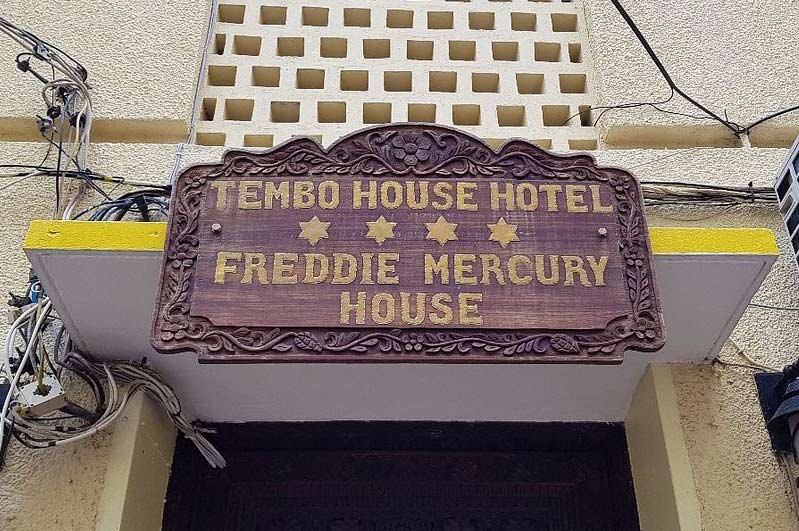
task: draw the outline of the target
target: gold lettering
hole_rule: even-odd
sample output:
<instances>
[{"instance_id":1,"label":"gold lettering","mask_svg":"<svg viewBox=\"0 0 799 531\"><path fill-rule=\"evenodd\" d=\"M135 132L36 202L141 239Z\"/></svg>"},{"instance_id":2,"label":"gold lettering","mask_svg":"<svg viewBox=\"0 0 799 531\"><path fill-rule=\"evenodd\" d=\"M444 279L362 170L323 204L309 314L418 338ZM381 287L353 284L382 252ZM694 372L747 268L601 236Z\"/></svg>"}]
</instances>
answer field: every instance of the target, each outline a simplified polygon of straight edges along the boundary
<instances>
[{"instance_id":1,"label":"gold lettering","mask_svg":"<svg viewBox=\"0 0 799 531\"><path fill-rule=\"evenodd\" d=\"M263 185L262 181L243 180L239 182L238 207L240 209L257 209L262 208L262 204L258 199L258 194L257 190L261 189Z\"/></svg>"},{"instance_id":2,"label":"gold lettering","mask_svg":"<svg viewBox=\"0 0 799 531\"><path fill-rule=\"evenodd\" d=\"M523 264L526 267L532 269L532 262L526 255L512 255L508 260L507 269L508 267L508 277L511 283L515 285L529 285L532 281L532 275L527 274L523 276L519 274L519 266Z\"/></svg>"},{"instance_id":3,"label":"gold lettering","mask_svg":"<svg viewBox=\"0 0 799 531\"><path fill-rule=\"evenodd\" d=\"M395 264L390 262L397 262L400 258L399 253L378 253L377 262L377 283L382 285L399 284L399 277L388 275L395 273Z\"/></svg>"},{"instance_id":4,"label":"gold lettering","mask_svg":"<svg viewBox=\"0 0 799 531\"><path fill-rule=\"evenodd\" d=\"M419 193L418 200L415 191L417 182L412 181L406 181L407 197L406 199L408 207L412 209L423 209L427 207L429 202L429 197L428 193L429 183L426 181L419 182Z\"/></svg>"},{"instance_id":5,"label":"gold lettering","mask_svg":"<svg viewBox=\"0 0 799 531\"><path fill-rule=\"evenodd\" d=\"M594 275L594 286L605 286L604 275L608 260L608 256L600 256L598 262L595 256L586 256L586 259Z\"/></svg>"},{"instance_id":6,"label":"gold lettering","mask_svg":"<svg viewBox=\"0 0 799 531\"><path fill-rule=\"evenodd\" d=\"M350 292L342 292L340 295L340 324L349 324L351 312L355 311L355 324L365 324L366 306L366 292L357 292L356 296L357 300L355 304L351 304Z\"/></svg>"},{"instance_id":7,"label":"gold lettering","mask_svg":"<svg viewBox=\"0 0 799 531\"><path fill-rule=\"evenodd\" d=\"M394 321L395 315L395 302L394 298L391 294L382 292L374 295L371 304L371 314L373 323L381 325L388 324ZM380 308L385 304L385 309Z\"/></svg>"},{"instance_id":8,"label":"gold lettering","mask_svg":"<svg viewBox=\"0 0 799 531\"><path fill-rule=\"evenodd\" d=\"M435 293L431 299L431 306L437 313L430 313L429 316L431 323L441 325L450 324L453 319L453 312L451 307L452 297L446 293Z\"/></svg>"},{"instance_id":9,"label":"gold lettering","mask_svg":"<svg viewBox=\"0 0 799 531\"><path fill-rule=\"evenodd\" d=\"M588 212L588 207L585 203L584 192L585 194L586 189L585 185L575 185L567 184L565 187L565 192L567 212L572 212L581 213Z\"/></svg>"},{"instance_id":10,"label":"gold lettering","mask_svg":"<svg viewBox=\"0 0 799 531\"><path fill-rule=\"evenodd\" d=\"M237 269L237 265L228 265L228 261L232 260L239 261L242 259L242 252L227 252L221 251L217 253L217 256L214 283L223 284L225 280L225 273L235 273Z\"/></svg>"},{"instance_id":11,"label":"gold lettering","mask_svg":"<svg viewBox=\"0 0 799 531\"><path fill-rule=\"evenodd\" d=\"M303 278L302 283L313 284L318 284L323 282L327 279L329 272L329 261L326 255L314 253L304 253L305 263L305 277ZM319 274L316 273L316 264L319 263Z\"/></svg>"},{"instance_id":12,"label":"gold lettering","mask_svg":"<svg viewBox=\"0 0 799 531\"><path fill-rule=\"evenodd\" d=\"M481 265L482 267L481 284L491 284L491 274L494 274L497 284L501 285L505 285L506 283L504 274L500 268L500 259L496 254L490 253L492 254L480 254Z\"/></svg>"},{"instance_id":13,"label":"gold lettering","mask_svg":"<svg viewBox=\"0 0 799 531\"><path fill-rule=\"evenodd\" d=\"M558 263L559 257L558 255L549 255L549 261L550 275L547 277L546 270L544 261L545 255L535 255L535 268L537 281L543 285L556 285L559 281L559 267Z\"/></svg>"},{"instance_id":14,"label":"gold lettering","mask_svg":"<svg viewBox=\"0 0 799 531\"><path fill-rule=\"evenodd\" d=\"M368 190L364 192L361 186L362 182L356 179L353 183L353 209L361 209L362 200L366 198L368 202L368 209L373 210L377 208L377 186L375 181L368 181Z\"/></svg>"},{"instance_id":15,"label":"gold lettering","mask_svg":"<svg viewBox=\"0 0 799 531\"><path fill-rule=\"evenodd\" d=\"M449 255L447 254L440 255L436 261L431 254L425 254L424 259L424 270L425 284L428 285L433 284L435 274L439 275L439 282L442 284L449 284Z\"/></svg>"},{"instance_id":16,"label":"gold lettering","mask_svg":"<svg viewBox=\"0 0 799 531\"><path fill-rule=\"evenodd\" d=\"M520 183L516 189L516 201L519 209L523 211L535 211L538 207L538 192L536 186L530 183Z\"/></svg>"},{"instance_id":17,"label":"gold lettering","mask_svg":"<svg viewBox=\"0 0 799 531\"><path fill-rule=\"evenodd\" d=\"M415 301L416 312L415 316L411 317L411 294L406 292L400 292L401 302L401 318L404 323L410 325L419 325L425 320L425 306L427 294L423 293L416 293L416 303Z\"/></svg>"},{"instance_id":18,"label":"gold lettering","mask_svg":"<svg viewBox=\"0 0 799 531\"><path fill-rule=\"evenodd\" d=\"M456 207L458 210L473 211L478 211L478 204L472 201L474 200L473 194L478 188L478 183L458 182L456 186L456 192L457 202Z\"/></svg>"},{"instance_id":19,"label":"gold lettering","mask_svg":"<svg viewBox=\"0 0 799 531\"><path fill-rule=\"evenodd\" d=\"M296 209L303 209L312 208L315 203L315 198L313 193L315 186L313 182L309 181L297 181L294 183L293 206Z\"/></svg>"},{"instance_id":20,"label":"gold lettering","mask_svg":"<svg viewBox=\"0 0 799 531\"><path fill-rule=\"evenodd\" d=\"M473 276L473 264L476 260L476 256L474 254L466 253L454 253L454 278L456 284L462 284L473 285L477 284L477 280L476 276Z\"/></svg>"},{"instance_id":21,"label":"gold lettering","mask_svg":"<svg viewBox=\"0 0 799 531\"><path fill-rule=\"evenodd\" d=\"M334 209L339 206L340 198L340 193L339 184L334 181L327 180L321 182L318 187L318 200L319 206L323 209Z\"/></svg>"},{"instance_id":22,"label":"gold lettering","mask_svg":"<svg viewBox=\"0 0 799 531\"><path fill-rule=\"evenodd\" d=\"M374 281L372 275L372 260L375 254L371 253L361 253L362 263L362 270L361 285L373 285Z\"/></svg>"},{"instance_id":23,"label":"gold lettering","mask_svg":"<svg viewBox=\"0 0 799 531\"><path fill-rule=\"evenodd\" d=\"M215 189L217 198L216 203L216 210L223 210L227 208L228 200L227 202L228 195L228 191L233 189L236 185L235 182L228 180L223 180L219 181L212 181L210 184L211 188Z\"/></svg>"},{"instance_id":24,"label":"gold lettering","mask_svg":"<svg viewBox=\"0 0 799 531\"><path fill-rule=\"evenodd\" d=\"M381 203L384 208L391 209L396 209L400 207L403 201L403 189L401 184L395 181L386 181L381 184L380 188L381 194Z\"/></svg>"},{"instance_id":25,"label":"gold lettering","mask_svg":"<svg viewBox=\"0 0 799 531\"><path fill-rule=\"evenodd\" d=\"M490 185L491 207L492 210L500 210L500 204L503 200L505 203L505 209L509 211L515 210L514 193L513 185L510 183L504 183L505 191L504 193L500 192L499 185L501 183L495 182L491 182Z\"/></svg>"},{"instance_id":26,"label":"gold lettering","mask_svg":"<svg viewBox=\"0 0 799 531\"><path fill-rule=\"evenodd\" d=\"M547 203L547 212L558 212L558 199L557 194L563 191L561 185L551 184L544 184L539 186L539 190L546 193Z\"/></svg>"},{"instance_id":27,"label":"gold lettering","mask_svg":"<svg viewBox=\"0 0 799 531\"><path fill-rule=\"evenodd\" d=\"M274 256L272 282L274 284L296 284L298 279L297 275L294 272L294 268L298 258L298 253L288 253L276 252Z\"/></svg>"},{"instance_id":28,"label":"gold lettering","mask_svg":"<svg viewBox=\"0 0 799 531\"><path fill-rule=\"evenodd\" d=\"M573 286L575 274L579 276L580 282L583 286L591 286L587 273L584 267L584 262L582 258L578 256L563 255L562 258L564 265L564 286Z\"/></svg>"},{"instance_id":29,"label":"gold lettering","mask_svg":"<svg viewBox=\"0 0 799 531\"><path fill-rule=\"evenodd\" d=\"M450 209L453 205L452 188L453 190L452 184L445 182L436 182L433 187L433 193L444 202L434 201L432 203L433 208L437 210L445 210Z\"/></svg>"},{"instance_id":30,"label":"gold lettering","mask_svg":"<svg viewBox=\"0 0 799 531\"><path fill-rule=\"evenodd\" d=\"M274 182L266 181L264 188L264 208L269 209L273 209L273 199L280 199L280 208L285 209L289 207L289 183L285 181L281 182L276 186Z\"/></svg>"},{"instance_id":31,"label":"gold lettering","mask_svg":"<svg viewBox=\"0 0 799 531\"><path fill-rule=\"evenodd\" d=\"M334 265L332 284L349 284L353 282L357 275L357 260L354 255L343 253L333 253ZM344 273L344 264L347 263L347 274Z\"/></svg>"},{"instance_id":32,"label":"gold lettering","mask_svg":"<svg viewBox=\"0 0 799 531\"><path fill-rule=\"evenodd\" d=\"M479 315L479 309L476 303L482 302L482 293L459 293L458 297L459 313L459 324L464 325L481 325L483 321L483 317Z\"/></svg>"},{"instance_id":33,"label":"gold lettering","mask_svg":"<svg viewBox=\"0 0 799 531\"><path fill-rule=\"evenodd\" d=\"M613 213L613 205L603 205L602 202L600 190L600 185L589 185L589 189L591 190L593 209L593 212L598 213Z\"/></svg>"},{"instance_id":34,"label":"gold lettering","mask_svg":"<svg viewBox=\"0 0 799 531\"><path fill-rule=\"evenodd\" d=\"M244 271L240 283L245 284L252 284L254 273L260 284L267 284L267 273L265 268L266 262L266 256L261 253L244 253Z\"/></svg>"}]
</instances>

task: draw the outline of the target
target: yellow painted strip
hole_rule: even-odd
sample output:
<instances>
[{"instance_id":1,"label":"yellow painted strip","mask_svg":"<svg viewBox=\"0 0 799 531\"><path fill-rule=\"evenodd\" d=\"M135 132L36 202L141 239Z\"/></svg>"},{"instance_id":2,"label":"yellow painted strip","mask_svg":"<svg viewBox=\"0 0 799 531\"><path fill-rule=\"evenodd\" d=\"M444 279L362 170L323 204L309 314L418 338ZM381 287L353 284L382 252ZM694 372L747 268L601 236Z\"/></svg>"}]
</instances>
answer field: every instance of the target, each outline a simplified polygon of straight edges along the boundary
<instances>
[{"instance_id":1,"label":"yellow painted strip","mask_svg":"<svg viewBox=\"0 0 799 531\"><path fill-rule=\"evenodd\" d=\"M779 255L774 234L771 230L762 228L690 228L654 227L649 229L653 254L736 254L759 255Z\"/></svg>"},{"instance_id":2,"label":"yellow painted strip","mask_svg":"<svg viewBox=\"0 0 799 531\"><path fill-rule=\"evenodd\" d=\"M145 223L139 222L111 222L65 221L46 220L32 222L27 233L24 248L28 250L52 249L59 250L141 251L163 251L166 231L166 223L160 222Z\"/></svg>"},{"instance_id":3,"label":"yellow painted strip","mask_svg":"<svg viewBox=\"0 0 799 531\"><path fill-rule=\"evenodd\" d=\"M54 221L33 221L26 236L25 249L32 250L48 249L57 250L158 251L163 250L166 230L166 223ZM654 254L728 254L779 255L773 232L767 229L755 228L732 228L728 229L708 228L684 228L659 227L649 229Z\"/></svg>"}]
</instances>

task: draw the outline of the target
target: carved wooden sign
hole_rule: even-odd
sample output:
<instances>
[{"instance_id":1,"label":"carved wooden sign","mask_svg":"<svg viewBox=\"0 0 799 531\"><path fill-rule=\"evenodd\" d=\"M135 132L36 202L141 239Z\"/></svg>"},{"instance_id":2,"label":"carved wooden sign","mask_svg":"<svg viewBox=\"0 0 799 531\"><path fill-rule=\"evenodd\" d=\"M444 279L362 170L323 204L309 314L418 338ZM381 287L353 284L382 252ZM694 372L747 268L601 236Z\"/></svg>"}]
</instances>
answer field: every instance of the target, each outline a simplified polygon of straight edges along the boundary
<instances>
[{"instance_id":1,"label":"carved wooden sign","mask_svg":"<svg viewBox=\"0 0 799 531\"><path fill-rule=\"evenodd\" d=\"M620 363L624 349L657 350L665 341L639 185L629 173L615 168L599 168L588 155L555 156L526 141L509 141L497 152L478 139L456 130L432 125L397 124L366 129L345 137L326 150L310 139L296 138L266 152L228 151L220 164L191 166L174 183L160 288L153 324L152 345L160 352L196 351L201 362L354 362L539 362Z\"/></svg>"}]
</instances>

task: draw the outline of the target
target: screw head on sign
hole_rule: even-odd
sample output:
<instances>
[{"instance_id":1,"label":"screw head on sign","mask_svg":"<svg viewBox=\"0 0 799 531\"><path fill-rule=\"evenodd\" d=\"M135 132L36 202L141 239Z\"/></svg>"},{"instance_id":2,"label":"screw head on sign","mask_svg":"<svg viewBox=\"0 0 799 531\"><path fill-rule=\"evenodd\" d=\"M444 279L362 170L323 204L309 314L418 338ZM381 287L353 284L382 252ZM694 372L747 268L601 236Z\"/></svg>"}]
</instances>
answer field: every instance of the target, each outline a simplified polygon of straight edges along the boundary
<instances>
[{"instance_id":1,"label":"screw head on sign","mask_svg":"<svg viewBox=\"0 0 799 531\"><path fill-rule=\"evenodd\" d=\"M607 236L608 232L606 228L604 227L600 227L597 232L598 236L601 238L603 238Z\"/></svg>"},{"instance_id":2,"label":"screw head on sign","mask_svg":"<svg viewBox=\"0 0 799 531\"><path fill-rule=\"evenodd\" d=\"M218 233L217 234L221 232L222 228L221 224L217 223L213 223L211 227L211 231L214 233Z\"/></svg>"}]
</instances>

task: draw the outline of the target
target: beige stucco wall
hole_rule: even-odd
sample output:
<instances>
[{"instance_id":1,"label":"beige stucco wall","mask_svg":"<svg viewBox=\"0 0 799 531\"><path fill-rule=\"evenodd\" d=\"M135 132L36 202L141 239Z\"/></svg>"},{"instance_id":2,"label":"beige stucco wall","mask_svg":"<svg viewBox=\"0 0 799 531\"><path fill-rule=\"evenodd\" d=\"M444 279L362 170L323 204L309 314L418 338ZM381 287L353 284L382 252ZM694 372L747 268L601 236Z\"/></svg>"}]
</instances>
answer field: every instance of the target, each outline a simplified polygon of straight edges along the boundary
<instances>
[{"instance_id":1,"label":"beige stucco wall","mask_svg":"<svg viewBox=\"0 0 799 531\"><path fill-rule=\"evenodd\" d=\"M88 67L95 91L96 117L109 125L96 139L118 140L133 136L134 143L97 143L92 148L92 167L99 171L143 179L165 180L173 167L177 142L185 136L209 3L204 0L138 1L63 0L26 2L11 0L0 6L1 12L72 52ZM722 2L710 5L693 0L676 3L627 0L630 11L683 88L715 109L727 109L731 118L745 122L765 113L796 103L796 86L799 40L790 38L799 21L799 11L774 0ZM787 478L770 451L750 371L716 366L676 366L671 369L681 425L700 508L703 531L750 529L778 531L799 529L790 501ZM609 112L599 130L611 148L643 144L657 149L601 149L594 153L600 163L630 168L640 179L694 181L710 183L770 185L787 150L766 148L701 148L663 151L663 146L734 143L699 122L644 110ZM0 474L0 528L14 529L23 514L29 528L76 530L93 529L107 466L110 436L105 434L64 450L31 452L13 444ZM595 72L592 77L598 105L648 100L667 93L645 55L608 2L591 0L584 5ZM20 248L30 219L49 218L52 201L52 181L38 177L0 192L0 288L18 291L27 279L28 265ZM794 358L798 314L751 310L744 315L732 338L759 363L780 367ZM16 140L31 138L21 124L42 111L36 84L15 69L10 42L0 36L0 138ZM649 225L768 227L776 232L782 251L788 248L780 218L774 207L741 207L729 209L649 208ZM793 260L785 252L772 269L757 300L799 307L799 277ZM43 143L0 142L1 163L36 163L44 153ZM782 146L799 128L799 113L765 127L755 146ZM222 148L187 146L183 163L219 160ZM721 359L742 362L733 349L726 347ZM63 17L87 29L74 33ZM43 15L52 12L63 13L58 22ZM473 0L487 11L491 3ZM0 177L0 188L11 181ZM144 127L130 128L134 120Z\"/></svg>"}]
</instances>

